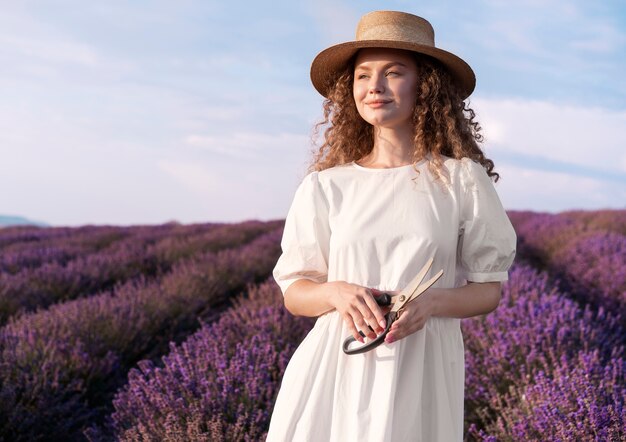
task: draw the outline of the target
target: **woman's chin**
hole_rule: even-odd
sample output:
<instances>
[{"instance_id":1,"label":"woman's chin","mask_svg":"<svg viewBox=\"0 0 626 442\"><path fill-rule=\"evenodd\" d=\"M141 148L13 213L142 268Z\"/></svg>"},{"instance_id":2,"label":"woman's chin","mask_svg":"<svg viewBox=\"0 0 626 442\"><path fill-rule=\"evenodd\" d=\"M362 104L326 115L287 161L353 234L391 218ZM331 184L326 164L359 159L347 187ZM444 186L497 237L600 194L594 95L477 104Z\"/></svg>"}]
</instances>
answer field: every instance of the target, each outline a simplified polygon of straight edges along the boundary
<instances>
[{"instance_id":1,"label":"woman's chin","mask_svg":"<svg viewBox=\"0 0 626 442\"><path fill-rule=\"evenodd\" d=\"M369 124L377 128L389 130L394 130L402 128L404 124L400 122L394 120L384 119L370 119L366 120Z\"/></svg>"}]
</instances>

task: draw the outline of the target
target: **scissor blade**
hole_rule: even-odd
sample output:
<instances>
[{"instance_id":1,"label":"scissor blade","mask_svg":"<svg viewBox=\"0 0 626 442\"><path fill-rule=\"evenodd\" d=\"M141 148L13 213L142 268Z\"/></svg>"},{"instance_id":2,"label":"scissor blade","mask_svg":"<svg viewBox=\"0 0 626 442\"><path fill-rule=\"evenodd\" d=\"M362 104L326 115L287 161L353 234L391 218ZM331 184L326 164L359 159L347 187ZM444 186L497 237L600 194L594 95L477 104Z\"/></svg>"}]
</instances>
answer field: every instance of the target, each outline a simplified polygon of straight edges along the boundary
<instances>
[{"instance_id":1,"label":"scissor blade","mask_svg":"<svg viewBox=\"0 0 626 442\"><path fill-rule=\"evenodd\" d=\"M443 274L443 270L440 270L438 273L429 280L420 285L415 291L408 299L405 303L411 301L424 292L434 284Z\"/></svg>"},{"instance_id":2,"label":"scissor blade","mask_svg":"<svg viewBox=\"0 0 626 442\"><path fill-rule=\"evenodd\" d=\"M396 295L392 297L397 304L400 299L407 299L412 296L415 291L417 290L425 276L430 269L432 265L434 258L431 257L424 266L409 284L404 288Z\"/></svg>"}]
</instances>

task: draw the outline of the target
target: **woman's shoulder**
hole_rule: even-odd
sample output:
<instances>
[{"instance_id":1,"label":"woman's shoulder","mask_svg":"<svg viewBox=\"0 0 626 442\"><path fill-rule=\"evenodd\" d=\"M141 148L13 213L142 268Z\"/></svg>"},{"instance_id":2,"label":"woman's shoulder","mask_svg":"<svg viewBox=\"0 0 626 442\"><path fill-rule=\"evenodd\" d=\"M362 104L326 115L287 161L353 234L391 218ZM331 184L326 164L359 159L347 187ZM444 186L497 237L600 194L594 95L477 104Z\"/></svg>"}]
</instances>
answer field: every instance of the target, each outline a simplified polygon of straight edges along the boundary
<instances>
[{"instance_id":1,"label":"woman's shoulder","mask_svg":"<svg viewBox=\"0 0 626 442\"><path fill-rule=\"evenodd\" d=\"M449 172L453 173L462 178L470 178L478 173L485 172L484 167L479 162L475 161L468 157L465 157L458 159L442 155L443 159L443 163L446 168Z\"/></svg>"},{"instance_id":2,"label":"woman's shoulder","mask_svg":"<svg viewBox=\"0 0 626 442\"><path fill-rule=\"evenodd\" d=\"M350 163L338 165L325 169L317 171L317 170L310 171L305 174L301 181L300 186L305 187L310 189L317 188L325 189L330 183L343 176L349 174L352 168Z\"/></svg>"},{"instance_id":3,"label":"woman's shoulder","mask_svg":"<svg viewBox=\"0 0 626 442\"><path fill-rule=\"evenodd\" d=\"M468 157L464 157L459 159L451 157L445 155L441 155L444 164L448 169L453 170L471 167L473 164L480 165Z\"/></svg>"},{"instance_id":4,"label":"woman's shoulder","mask_svg":"<svg viewBox=\"0 0 626 442\"><path fill-rule=\"evenodd\" d=\"M484 183L490 180L486 171L486 170L482 164L468 157L465 157L458 159L441 155L443 158L443 165L452 184L456 184L454 187L458 190L476 190L478 183Z\"/></svg>"},{"instance_id":5,"label":"woman's shoulder","mask_svg":"<svg viewBox=\"0 0 626 442\"><path fill-rule=\"evenodd\" d=\"M327 182L350 173L352 170L352 163L345 163L347 164L336 165L332 167L317 171L310 172L307 176L311 178L320 182Z\"/></svg>"}]
</instances>

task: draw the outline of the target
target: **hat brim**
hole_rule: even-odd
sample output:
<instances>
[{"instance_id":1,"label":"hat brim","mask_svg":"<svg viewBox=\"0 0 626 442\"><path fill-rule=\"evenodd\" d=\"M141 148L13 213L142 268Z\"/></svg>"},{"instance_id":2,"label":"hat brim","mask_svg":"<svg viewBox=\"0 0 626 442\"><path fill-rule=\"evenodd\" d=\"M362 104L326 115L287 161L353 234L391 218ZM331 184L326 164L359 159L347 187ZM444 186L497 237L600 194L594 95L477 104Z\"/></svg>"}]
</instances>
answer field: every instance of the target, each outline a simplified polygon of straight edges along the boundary
<instances>
[{"instance_id":1,"label":"hat brim","mask_svg":"<svg viewBox=\"0 0 626 442\"><path fill-rule=\"evenodd\" d=\"M456 80L463 99L467 98L473 92L476 82L475 74L469 65L459 57L447 51L432 46L406 42L383 40L361 40L338 44L330 47L319 53L312 62L310 74L312 82L315 88L322 96L327 97L331 86L336 77L337 73L343 70L349 59L361 48L382 48L403 49L430 56L440 61L449 71Z\"/></svg>"}]
</instances>

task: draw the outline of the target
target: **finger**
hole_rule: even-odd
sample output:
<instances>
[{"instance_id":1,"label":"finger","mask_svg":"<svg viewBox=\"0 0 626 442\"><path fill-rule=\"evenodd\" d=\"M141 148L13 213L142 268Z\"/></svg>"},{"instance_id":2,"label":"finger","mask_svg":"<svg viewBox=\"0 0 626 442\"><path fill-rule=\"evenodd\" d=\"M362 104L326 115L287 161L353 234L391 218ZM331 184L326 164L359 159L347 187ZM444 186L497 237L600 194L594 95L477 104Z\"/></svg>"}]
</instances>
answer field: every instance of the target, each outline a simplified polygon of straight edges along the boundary
<instances>
[{"instance_id":1,"label":"finger","mask_svg":"<svg viewBox=\"0 0 626 442\"><path fill-rule=\"evenodd\" d=\"M414 311L410 312L404 311L400 318L393 323L387 336L386 342L394 342L412 334L422 329L425 324L424 318L418 315L419 311Z\"/></svg>"},{"instance_id":2,"label":"finger","mask_svg":"<svg viewBox=\"0 0 626 442\"><path fill-rule=\"evenodd\" d=\"M392 323L392 324L385 338L385 343L391 343L397 341L403 337L402 328L402 327L398 328L397 324L398 320L397 320Z\"/></svg>"},{"instance_id":3,"label":"finger","mask_svg":"<svg viewBox=\"0 0 626 442\"><path fill-rule=\"evenodd\" d=\"M370 327L372 324L376 328L376 320L372 313L369 309L365 300L362 299L358 301L356 307L358 313L355 317L355 323L365 335L371 339L375 339L376 334Z\"/></svg>"},{"instance_id":4,"label":"finger","mask_svg":"<svg viewBox=\"0 0 626 442\"><path fill-rule=\"evenodd\" d=\"M401 315L401 318L396 320L392 325L385 339L385 343L390 343L395 342L402 339L410 334L409 328L409 324L407 322L406 311L405 314ZM404 317L404 321L402 321L402 317Z\"/></svg>"},{"instance_id":5,"label":"finger","mask_svg":"<svg viewBox=\"0 0 626 442\"><path fill-rule=\"evenodd\" d=\"M381 333L385 329L386 325L385 312L381 306L379 306L375 299L371 295L364 298L367 307L367 311L368 315L365 317L370 324L377 332L377 333ZM392 307L388 306L384 308L390 308Z\"/></svg>"},{"instance_id":6,"label":"finger","mask_svg":"<svg viewBox=\"0 0 626 442\"><path fill-rule=\"evenodd\" d=\"M394 336L398 337L398 339L407 335L410 328L414 321L414 313L412 305L407 305L399 314L396 319L391 326L389 332Z\"/></svg>"},{"instance_id":7,"label":"finger","mask_svg":"<svg viewBox=\"0 0 626 442\"><path fill-rule=\"evenodd\" d=\"M357 306L353 306L350 310L351 317L354 324L357 330L363 333L363 335L359 334L360 338L366 337L371 339L375 339L376 335L370 327L368 323L365 319L361 310ZM361 301L361 305L365 305L364 301Z\"/></svg>"},{"instance_id":8,"label":"finger","mask_svg":"<svg viewBox=\"0 0 626 442\"><path fill-rule=\"evenodd\" d=\"M355 339L356 340L362 343L364 342L363 338L359 333L356 327L352 316L350 313L346 312L343 316L344 317L344 321L346 324L350 332Z\"/></svg>"},{"instance_id":9,"label":"finger","mask_svg":"<svg viewBox=\"0 0 626 442\"><path fill-rule=\"evenodd\" d=\"M370 292L364 295L359 305L359 309L364 319L371 328L370 333L368 336L373 339L379 334L383 332L386 326L386 320L381 308L377 303L374 297L373 297Z\"/></svg>"},{"instance_id":10,"label":"finger","mask_svg":"<svg viewBox=\"0 0 626 442\"><path fill-rule=\"evenodd\" d=\"M410 334L410 330L414 324L414 321L411 315L406 311L404 311L399 318L395 321L390 328L390 333L396 336L401 336L403 337Z\"/></svg>"},{"instance_id":11,"label":"finger","mask_svg":"<svg viewBox=\"0 0 626 442\"><path fill-rule=\"evenodd\" d=\"M386 342L393 342L403 338L405 336L404 329L405 328L402 323L399 323L399 319L394 322L390 328L388 333L385 339Z\"/></svg>"}]
</instances>

